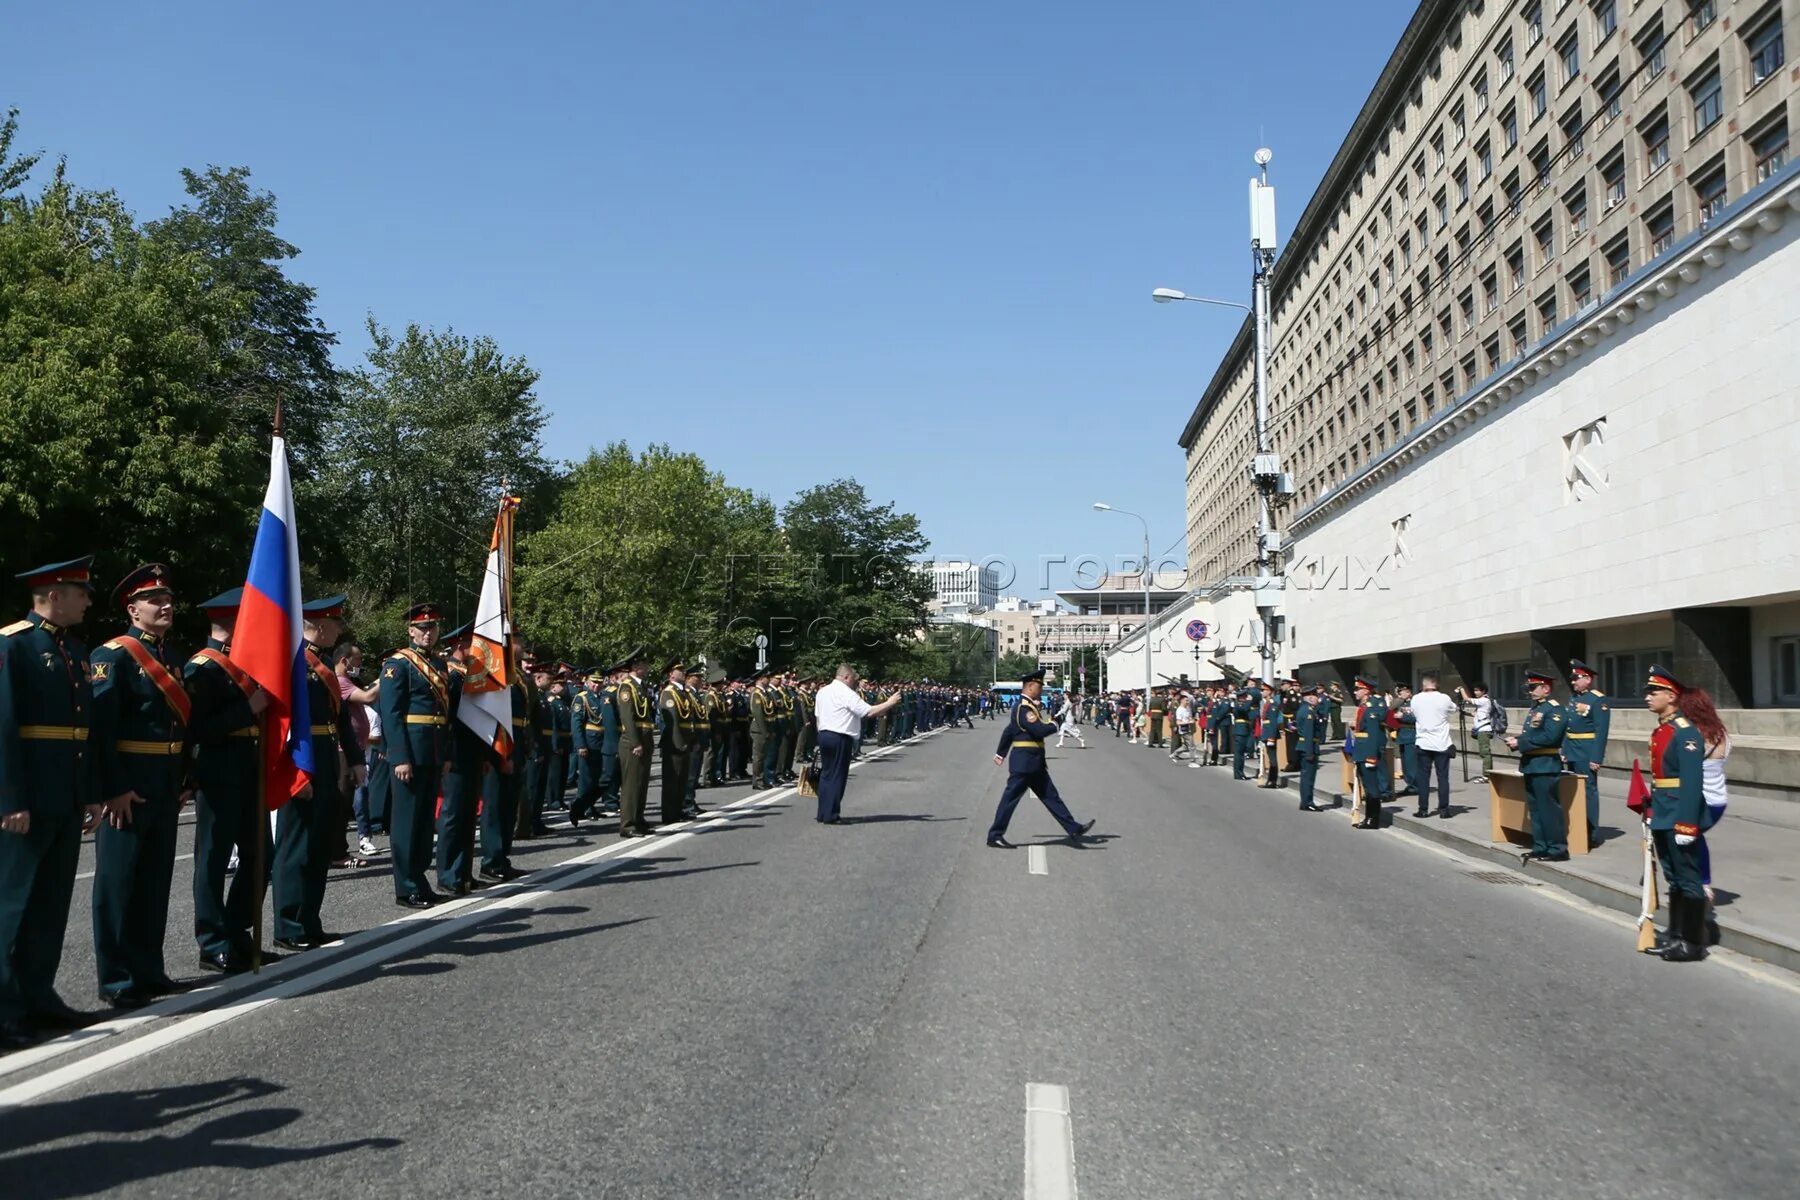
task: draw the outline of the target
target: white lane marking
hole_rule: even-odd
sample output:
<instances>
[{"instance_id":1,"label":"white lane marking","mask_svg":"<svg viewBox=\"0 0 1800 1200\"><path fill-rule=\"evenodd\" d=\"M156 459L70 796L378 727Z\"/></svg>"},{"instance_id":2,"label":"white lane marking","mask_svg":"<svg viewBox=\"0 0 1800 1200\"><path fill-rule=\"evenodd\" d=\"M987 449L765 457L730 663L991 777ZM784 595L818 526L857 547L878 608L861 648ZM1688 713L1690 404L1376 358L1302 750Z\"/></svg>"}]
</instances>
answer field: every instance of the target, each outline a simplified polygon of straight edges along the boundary
<instances>
[{"instance_id":1,"label":"white lane marking","mask_svg":"<svg viewBox=\"0 0 1800 1200\"><path fill-rule=\"evenodd\" d=\"M78 874L74 877L77 881L91 879L95 877L97 871L87 871ZM192 859L193 855L192 852L176 855L173 861L177 862Z\"/></svg>"},{"instance_id":2,"label":"white lane marking","mask_svg":"<svg viewBox=\"0 0 1800 1200\"><path fill-rule=\"evenodd\" d=\"M1029 874L1036 875L1048 875L1048 869L1047 852L1045 846L1033 844L1027 847L1027 861Z\"/></svg>"},{"instance_id":3,"label":"white lane marking","mask_svg":"<svg viewBox=\"0 0 1800 1200\"><path fill-rule=\"evenodd\" d=\"M1024 1199L1029 1200L1075 1200L1078 1194L1075 1179L1069 1094L1066 1086L1028 1082L1026 1091Z\"/></svg>"},{"instance_id":4,"label":"white lane marking","mask_svg":"<svg viewBox=\"0 0 1800 1200\"><path fill-rule=\"evenodd\" d=\"M292 955L258 975L239 976L160 1001L154 1006L1 1058L0 1075L11 1074L222 998L274 981L271 987L114 1046L0 1092L0 1110L30 1102L56 1090L154 1052L259 1009L276 1000L301 995L331 981L404 954L483 920L487 914L509 909L611 871L630 860L659 852L666 846L699 835L709 824L722 824L793 794L793 787L781 787L720 806L697 820L664 827L670 832L606 846L539 869L533 876L600 864L593 870L573 870L528 886L521 880L398 918L306 955ZM937 732L933 731L867 753L852 769ZM363 949L370 940L400 927L422 924L426 927Z\"/></svg>"}]
</instances>

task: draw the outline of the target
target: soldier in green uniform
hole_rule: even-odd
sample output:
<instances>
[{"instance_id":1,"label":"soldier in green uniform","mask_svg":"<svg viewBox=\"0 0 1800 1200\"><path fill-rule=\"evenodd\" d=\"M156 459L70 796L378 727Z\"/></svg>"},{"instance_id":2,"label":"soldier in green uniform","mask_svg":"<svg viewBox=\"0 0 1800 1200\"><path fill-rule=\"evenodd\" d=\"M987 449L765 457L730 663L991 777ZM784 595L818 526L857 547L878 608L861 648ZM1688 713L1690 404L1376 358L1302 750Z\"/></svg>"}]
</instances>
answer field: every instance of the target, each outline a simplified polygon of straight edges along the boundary
<instances>
[{"instance_id":1,"label":"soldier in green uniform","mask_svg":"<svg viewBox=\"0 0 1800 1200\"><path fill-rule=\"evenodd\" d=\"M1566 725L1566 710L1551 697L1552 677L1532 670L1525 675L1526 690L1533 706L1526 712L1519 735L1504 738L1508 746L1519 753L1532 828L1533 848L1522 856L1522 860L1568 861L1566 824L1558 793Z\"/></svg>"},{"instance_id":2,"label":"soldier in green uniform","mask_svg":"<svg viewBox=\"0 0 1800 1200\"><path fill-rule=\"evenodd\" d=\"M98 648L91 657L93 703L90 740L108 813L97 835L92 909L99 998L117 1008L138 1008L180 988L165 973L163 952L180 811L189 797L186 776L187 727L192 705L163 640L175 617L170 571L163 563L139 566L122 580L113 594L132 622L127 632Z\"/></svg>"},{"instance_id":3,"label":"soldier in green uniform","mask_svg":"<svg viewBox=\"0 0 1800 1200\"><path fill-rule=\"evenodd\" d=\"M475 838L478 807L487 776L496 766L493 749L475 729L458 717L462 698L472 672L485 678L485 667L468 656L473 625L466 625L444 636L451 655L448 663L450 704L448 718L450 755L444 767L437 831L436 860L439 888L461 897L488 885L475 877Z\"/></svg>"},{"instance_id":4,"label":"soldier in green uniform","mask_svg":"<svg viewBox=\"0 0 1800 1200\"><path fill-rule=\"evenodd\" d=\"M667 681L659 693L658 702L662 726L660 747L662 776L660 799L660 824L674 824L683 819L686 802L686 787L695 714L686 687L682 662L677 657L661 671Z\"/></svg>"},{"instance_id":5,"label":"soldier in green uniform","mask_svg":"<svg viewBox=\"0 0 1800 1200\"><path fill-rule=\"evenodd\" d=\"M750 767L754 777L753 790L764 790L775 785L773 756L779 747L779 741L776 708L767 688L769 673L765 670L757 670L750 698L750 732L751 742Z\"/></svg>"},{"instance_id":6,"label":"soldier in green uniform","mask_svg":"<svg viewBox=\"0 0 1800 1200\"><path fill-rule=\"evenodd\" d=\"M1416 741L1417 737L1416 718L1411 710L1412 690L1408 681L1398 681L1394 686L1395 703L1390 710L1389 721L1399 753L1403 787L1396 795L1400 797L1417 796L1419 767Z\"/></svg>"},{"instance_id":7,"label":"soldier in green uniform","mask_svg":"<svg viewBox=\"0 0 1800 1200\"><path fill-rule=\"evenodd\" d=\"M1231 706L1232 765L1234 781L1248 779L1246 761L1252 742L1252 722L1256 709L1253 693L1246 687L1242 687L1236 694ZM1245 682L1255 683L1254 679Z\"/></svg>"},{"instance_id":8,"label":"soldier in green uniform","mask_svg":"<svg viewBox=\"0 0 1800 1200\"><path fill-rule=\"evenodd\" d=\"M1653 666L1646 684L1645 703L1659 722L1650 739L1651 790L1649 820L1653 844L1669 886L1669 930L1660 952L1666 962L1698 961L1707 956L1708 933L1705 927L1707 906L1700 863L1700 837L1706 814L1703 780L1705 748L1701 732L1677 712L1682 686L1667 670Z\"/></svg>"},{"instance_id":9,"label":"soldier in green uniform","mask_svg":"<svg viewBox=\"0 0 1800 1200\"><path fill-rule=\"evenodd\" d=\"M627 674L619 683L615 699L621 727L619 747L621 791L619 837L624 838L647 836L652 832L645 821L651 758L655 751L655 699L648 689L644 676L649 657L641 648L623 661Z\"/></svg>"},{"instance_id":10,"label":"soldier in green uniform","mask_svg":"<svg viewBox=\"0 0 1800 1200\"><path fill-rule=\"evenodd\" d=\"M435 810L443 766L448 750L449 676L446 664L434 651L441 617L435 604L415 604L407 614L410 645L383 660L378 702L392 779L391 840L397 905L420 910L446 898L431 889L425 878L431 863Z\"/></svg>"},{"instance_id":11,"label":"soldier in green uniform","mask_svg":"<svg viewBox=\"0 0 1800 1200\"><path fill-rule=\"evenodd\" d=\"M1328 715L1319 700L1319 687L1315 682L1300 687L1299 701L1291 719L1299 776L1300 811L1323 811L1314 801L1315 782L1322 751L1329 735Z\"/></svg>"},{"instance_id":12,"label":"soldier in green uniform","mask_svg":"<svg viewBox=\"0 0 1800 1200\"><path fill-rule=\"evenodd\" d=\"M193 702L194 773L197 786L193 886L196 937L200 968L230 975L250 969L257 896L262 884L252 866L255 848L248 839L260 835L264 840L262 863L272 861L267 824L260 814L260 715L269 705L266 692L227 656L242 593L241 586L211 598L202 605L212 627L207 646L188 659L183 678ZM241 865L234 876L227 876L234 849Z\"/></svg>"},{"instance_id":13,"label":"soldier in green uniform","mask_svg":"<svg viewBox=\"0 0 1800 1200\"><path fill-rule=\"evenodd\" d=\"M362 768L355 766L357 745L348 707L343 701L334 672L322 658L340 638L345 597L338 595L308 602L302 605L313 770L309 789L287 800L278 811L272 872L275 945L299 952L338 940L322 928L321 915L331 859L332 836L340 821L341 796L353 785Z\"/></svg>"},{"instance_id":14,"label":"soldier in green uniform","mask_svg":"<svg viewBox=\"0 0 1800 1200\"><path fill-rule=\"evenodd\" d=\"M797 734L797 730L794 677L791 671L775 679L773 694L776 701L779 726L779 742L776 765L776 782L790 782L794 780L793 763Z\"/></svg>"},{"instance_id":15,"label":"soldier in green uniform","mask_svg":"<svg viewBox=\"0 0 1800 1200\"><path fill-rule=\"evenodd\" d=\"M1350 728L1351 754L1364 802L1364 817L1352 828L1377 830L1382 827L1384 794L1381 777L1386 772L1387 712L1385 701L1374 678L1358 675L1353 682L1353 694L1358 704Z\"/></svg>"},{"instance_id":16,"label":"soldier in green uniform","mask_svg":"<svg viewBox=\"0 0 1800 1200\"><path fill-rule=\"evenodd\" d=\"M1280 787L1279 758L1278 742L1281 734L1282 720L1279 702L1272 682L1262 682L1258 704L1256 733L1263 752L1263 758L1258 787L1274 789Z\"/></svg>"},{"instance_id":17,"label":"soldier in green uniform","mask_svg":"<svg viewBox=\"0 0 1800 1200\"><path fill-rule=\"evenodd\" d=\"M1600 814L1598 783L1598 769L1604 760L1610 728L1610 698L1593 686L1596 677L1594 669L1582 660L1576 659L1570 661L1571 702L1566 708L1566 727L1563 756L1566 769L1584 780L1585 804L1590 840L1597 843Z\"/></svg>"},{"instance_id":18,"label":"soldier in green uniform","mask_svg":"<svg viewBox=\"0 0 1800 1200\"><path fill-rule=\"evenodd\" d=\"M704 760L704 750L709 728L704 692L692 676L684 676L682 688L689 701L689 711L685 719L688 749L684 783L683 814L689 817L697 816L699 812L697 797L700 771Z\"/></svg>"},{"instance_id":19,"label":"soldier in green uniform","mask_svg":"<svg viewBox=\"0 0 1800 1200\"><path fill-rule=\"evenodd\" d=\"M505 882L525 874L511 865L510 850L535 739L534 714L537 699L528 674L521 665L519 642L510 651L511 746L504 760L493 754L494 761L483 781L479 825L481 856L479 877L490 882Z\"/></svg>"},{"instance_id":20,"label":"soldier in green uniform","mask_svg":"<svg viewBox=\"0 0 1800 1200\"><path fill-rule=\"evenodd\" d=\"M26 571L18 576L30 591L32 610L24 619L0 628L0 1050L22 1049L42 1033L55 1033L91 1024L91 1018L67 1005L55 991L82 835L96 828L102 815L89 739L92 699L87 648L71 631L82 622L93 597L89 580L91 555Z\"/></svg>"},{"instance_id":21,"label":"soldier in green uniform","mask_svg":"<svg viewBox=\"0 0 1800 1200\"><path fill-rule=\"evenodd\" d=\"M732 715L725 681L719 680L708 689L708 709L709 741L704 765L705 786L718 787L726 785L732 735Z\"/></svg>"},{"instance_id":22,"label":"soldier in green uniform","mask_svg":"<svg viewBox=\"0 0 1800 1200\"><path fill-rule=\"evenodd\" d=\"M569 809L569 822L574 829L602 799L602 762L605 733L602 711L601 690L606 678L598 667L587 671L583 689L574 696L569 715L569 729L577 760L577 789Z\"/></svg>"}]
</instances>

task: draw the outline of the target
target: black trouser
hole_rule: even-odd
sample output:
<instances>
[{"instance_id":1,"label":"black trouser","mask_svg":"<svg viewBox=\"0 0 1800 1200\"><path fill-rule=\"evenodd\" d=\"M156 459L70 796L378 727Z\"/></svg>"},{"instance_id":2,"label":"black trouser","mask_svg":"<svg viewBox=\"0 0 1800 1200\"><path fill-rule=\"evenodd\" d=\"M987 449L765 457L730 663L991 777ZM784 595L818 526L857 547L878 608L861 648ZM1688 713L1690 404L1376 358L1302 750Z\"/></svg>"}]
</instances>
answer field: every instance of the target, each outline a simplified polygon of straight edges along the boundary
<instances>
[{"instance_id":1,"label":"black trouser","mask_svg":"<svg viewBox=\"0 0 1800 1200\"><path fill-rule=\"evenodd\" d=\"M1046 768L1041 765L1031 771L1010 773L992 824L986 836L989 841L1004 837L1016 807L1027 788L1036 794L1050 814L1071 837L1079 831L1079 825L1062 800Z\"/></svg>"},{"instance_id":2,"label":"black trouser","mask_svg":"<svg viewBox=\"0 0 1800 1200\"><path fill-rule=\"evenodd\" d=\"M677 748L665 742L662 748L662 774L660 800L660 824L670 824L681 821L686 803L686 793L691 754L687 747Z\"/></svg>"},{"instance_id":3,"label":"black trouser","mask_svg":"<svg viewBox=\"0 0 1800 1200\"><path fill-rule=\"evenodd\" d=\"M1653 844L1658 860L1664 871L1673 898L1677 892L1692 901L1704 902L1704 891L1699 864L1699 854L1703 843L1698 840L1684 847L1676 844L1674 829L1657 829L1652 831Z\"/></svg>"},{"instance_id":4,"label":"black trouser","mask_svg":"<svg viewBox=\"0 0 1800 1200\"><path fill-rule=\"evenodd\" d=\"M491 874L511 868L510 855L523 781L522 775L528 769L525 762L513 759L513 772L502 772L497 766L483 779L481 809L479 821L482 869Z\"/></svg>"},{"instance_id":5,"label":"black trouser","mask_svg":"<svg viewBox=\"0 0 1800 1200\"><path fill-rule=\"evenodd\" d=\"M819 821L834 821L839 818L854 741L853 737L833 731L821 730L818 734L818 746L821 756L820 774L817 791L817 816Z\"/></svg>"},{"instance_id":6,"label":"black trouser","mask_svg":"<svg viewBox=\"0 0 1800 1200\"><path fill-rule=\"evenodd\" d=\"M1416 784L1418 791L1418 811L1427 811L1430 807L1433 777L1435 773L1438 796L1438 812L1448 811L1449 801L1450 766L1454 751L1448 748L1441 750L1420 749L1416 751L1418 760Z\"/></svg>"},{"instance_id":7,"label":"black trouser","mask_svg":"<svg viewBox=\"0 0 1800 1200\"><path fill-rule=\"evenodd\" d=\"M61 1007L53 986L61 958L82 838L80 820L72 811L54 816L42 811L33 813L29 832L21 835L0 833L0 1022L15 1022L33 1012L47 1012Z\"/></svg>"}]
</instances>

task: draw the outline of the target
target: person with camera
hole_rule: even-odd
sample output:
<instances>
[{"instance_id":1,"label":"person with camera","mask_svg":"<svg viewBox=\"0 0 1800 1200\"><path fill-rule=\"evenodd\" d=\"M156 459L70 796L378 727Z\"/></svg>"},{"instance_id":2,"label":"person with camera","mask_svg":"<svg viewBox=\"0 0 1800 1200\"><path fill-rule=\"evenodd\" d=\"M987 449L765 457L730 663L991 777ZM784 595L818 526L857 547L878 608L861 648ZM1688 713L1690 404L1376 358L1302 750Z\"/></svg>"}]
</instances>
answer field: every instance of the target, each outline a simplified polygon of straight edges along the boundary
<instances>
[{"instance_id":1,"label":"person with camera","mask_svg":"<svg viewBox=\"0 0 1800 1200\"><path fill-rule=\"evenodd\" d=\"M824 824L838 824L851 756L865 719L882 716L900 704L903 693L897 690L880 702L871 705L858 692L859 675L848 662L837 666L833 682L818 691L814 708L821 762L817 791L817 820Z\"/></svg>"},{"instance_id":2,"label":"person with camera","mask_svg":"<svg viewBox=\"0 0 1800 1200\"><path fill-rule=\"evenodd\" d=\"M1486 682L1476 681L1466 690L1460 685L1455 689L1460 710L1471 717L1472 729L1482 763L1481 773L1470 782L1478 784L1486 783L1493 767L1492 739L1504 730L1496 728L1497 705L1490 696Z\"/></svg>"}]
</instances>

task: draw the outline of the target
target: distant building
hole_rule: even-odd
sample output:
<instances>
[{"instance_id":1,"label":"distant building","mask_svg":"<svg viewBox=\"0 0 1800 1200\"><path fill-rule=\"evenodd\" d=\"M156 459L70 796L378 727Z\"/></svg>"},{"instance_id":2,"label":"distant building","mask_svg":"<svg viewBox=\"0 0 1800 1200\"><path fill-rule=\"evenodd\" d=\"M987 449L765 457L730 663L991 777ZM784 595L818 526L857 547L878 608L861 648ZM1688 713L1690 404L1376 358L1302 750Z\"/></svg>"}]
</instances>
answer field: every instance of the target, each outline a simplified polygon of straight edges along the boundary
<instances>
[{"instance_id":1,"label":"distant building","mask_svg":"<svg viewBox=\"0 0 1800 1200\"><path fill-rule=\"evenodd\" d=\"M919 568L931 581L934 591L934 603L937 611L960 609L966 611L993 608L999 599L998 566L985 566L965 560L943 560L922 563Z\"/></svg>"}]
</instances>

